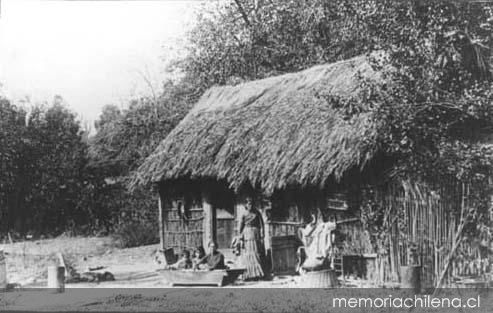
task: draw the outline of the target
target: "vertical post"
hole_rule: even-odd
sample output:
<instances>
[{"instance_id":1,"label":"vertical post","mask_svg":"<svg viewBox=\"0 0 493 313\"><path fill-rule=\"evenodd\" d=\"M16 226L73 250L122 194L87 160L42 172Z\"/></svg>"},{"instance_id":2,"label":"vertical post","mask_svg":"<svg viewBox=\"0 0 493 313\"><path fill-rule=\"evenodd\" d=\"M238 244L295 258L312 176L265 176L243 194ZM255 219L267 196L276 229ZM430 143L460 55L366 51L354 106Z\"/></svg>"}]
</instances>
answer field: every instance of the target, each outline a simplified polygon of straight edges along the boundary
<instances>
[{"instance_id":1,"label":"vertical post","mask_svg":"<svg viewBox=\"0 0 493 313\"><path fill-rule=\"evenodd\" d=\"M164 239L164 206L162 198L162 193L160 189L159 194L158 204L159 214L159 231L160 245L162 250L166 249L165 248Z\"/></svg>"},{"instance_id":2,"label":"vertical post","mask_svg":"<svg viewBox=\"0 0 493 313\"><path fill-rule=\"evenodd\" d=\"M271 225L270 224L270 220L268 216L267 209L263 210L261 215L263 220L264 226L264 243L265 249L266 251L270 249L271 249L271 233L270 229Z\"/></svg>"},{"instance_id":3,"label":"vertical post","mask_svg":"<svg viewBox=\"0 0 493 313\"><path fill-rule=\"evenodd\" d=\"M202 191L202 207L204 216L203 223L203 245L206 249L210 241L216 240L215 221L216 220L215 215L215 211L212 204L210 199L210 195L209 191Z\"/></svg>"},{"instance_id":4,"label":"vertical post","mask_svg":"<svg viewBox=\"0 0 493 313\"><path fill-rule=\"evenodd\" d=\"M47 283L49 288L53 289L54 292L62 293L65 289L65 268L60 266L49 266L48 269L48 281Z\"/></svg>"},{"instance_id":5,"label":"vertical post","mask_svg":"<svg viewBox=\"0 0 493 313\"><path fill-rule=\"evenodd\" d=\"M271 275L273 270L272 249L272 243L270 219L270 211L272 207L271 199L265 199L261 198L259 201L260 204L265 204L265 207L259 207L259 211L261 212L261 217L263 222L264 228L264 236L263 241L264 249L262 252L264 255L263 265L266 275L269 276Z\"/></svg>"},{"instance_id":6,"label":"vertical post","mask_svg":"<svg viewBox=\"0 0 493 313\"><path fill-rule=\"evenodd\" d=\"M5 256L3 250L0 250L0 290L6 289L8 284L7 277L7 269L6 265Z\"/></svg>"},{"instance_id":7,"label":"vertical post","mask_svg":"<svg viewBox=\"0 0 493 313\"><path fill-rule=\"evenodd\" d=\"M491 193L491 190L493 186L493 177L489 177L488 181L489 185L490 194L489 213L489 217L490 221L493 220L493 193Z\"/></svg>"},{"instance_id":8,"label":"vertical post","mask_svg":"<svg viewBox=\"0 0 493 313\"><path fill-rule=\"evenodd\" d=\"M65 290L65 267L58 266L57 269L57 276L58 292L63 293Z\"/></svg>"},{"instance_id":9,"label":"vertical post","mask_svg":"<svg viewBox=\"0 0 493 313\"><path fill-rule=\"evenodd\" d=\"M64 273L65 277L68 277L67 267L66 267L62 252L61 254L59 251L56 255L57 256L58 264L59 267L63 267L64 269Z\"/></svg>"}]
</instances>

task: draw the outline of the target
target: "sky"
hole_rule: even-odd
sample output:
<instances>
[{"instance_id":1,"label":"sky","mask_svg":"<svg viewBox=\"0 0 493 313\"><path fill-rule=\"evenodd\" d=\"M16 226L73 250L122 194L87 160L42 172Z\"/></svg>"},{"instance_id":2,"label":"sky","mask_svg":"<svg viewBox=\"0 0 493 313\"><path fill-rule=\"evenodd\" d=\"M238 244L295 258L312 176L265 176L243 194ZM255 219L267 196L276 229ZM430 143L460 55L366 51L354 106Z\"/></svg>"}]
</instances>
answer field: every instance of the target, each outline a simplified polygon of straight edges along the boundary
<instances>
[{"instance_id":1,"label":"sky","mask_svg":"<svg viewBox=\"0 0 493 313\"><path fill-rule=\"evenodd\" d=\"M193 25L193 16L199 2L195 0L113 1L11 0L1 0L0 33L0 77L1 91L16 103L29 96L31 103L47 101L51 102L55 95L61 95L73 111L77 112L82 121L91 124L96 120L104 105L112 103L124 108L127 99L132 97L151 93L151 88L158 89L166 75L164 71L165 63L182 50L185 31Z\"/></svg>"}]
</instances>

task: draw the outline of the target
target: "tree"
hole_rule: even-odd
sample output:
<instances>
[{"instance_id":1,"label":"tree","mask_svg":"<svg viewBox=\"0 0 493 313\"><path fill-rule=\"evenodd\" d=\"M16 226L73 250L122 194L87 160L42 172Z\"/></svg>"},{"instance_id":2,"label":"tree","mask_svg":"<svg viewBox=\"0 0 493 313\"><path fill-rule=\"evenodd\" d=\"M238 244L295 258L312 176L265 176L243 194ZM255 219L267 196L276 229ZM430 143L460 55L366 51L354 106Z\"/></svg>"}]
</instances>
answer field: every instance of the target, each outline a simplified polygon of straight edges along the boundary
<instances>
[{"instance_id":1,"label":"tree","mask_svg":"<svg viewBox=\"0 0 493 313\"><path fill-rule=\"evenodd\" d=\"M319 63L331 63L382 48L393 39L391 35L401 22L396 19L410 2L382 0L375 1L363 0L352 1L348 0L329 1L325 0L299 1L292 0L286 1L236 0L229 3L206 4L199 15L197 24L188 35L187 55L173 66L184 73L184 80L191 82L201 92L215 84L236 83L304 69Z\"/></svg>"},{"instance_id":2,"label":"tree","mask_svg":"<svg viewBox=\"0 0 493 313\"><path fill-rule=\"evenodd\" d=\"M87 160L87 146L83 143L80 125L74 114L66 109L61 98L57 98L49 108L35 107L30 115L27 130L27 134L30 141L27 147L29 152L25 155L24 162L27 168L24 177L28 177L24 184L30 187L30 194L26 199L26 208L33 210L30 215L37 221L42 221L41 225L47 229L57 229L62 230L69 222L76 223L84 219L85 212L77 210L80 191L84 184L84 173ZM22 219L28 216L21 216Z\"/></svg>"},{"instance_id":3,"label":"tree","mask_svg":"<svg viewBox=\"0 0 493 313\"><path fill-rule=\"evenodd\" d=\"M113 106L105 107L102 114L96 124L97 134L92 138L90 151L94 161L114 167L111 176L127 176L141 164L146 157L150 155L161 141L182 119L196 99L191 94L186 83L176 84L169 81L164 83L164 91L156 100L152 97L145 97L131 100L127 109L121 111Z\"/></svg>"},{"instance_id":4,"label":"tree","mask_svg":"<svg viewBox=\"0 0 493 313\"><path fill-rule=\"evenodd\" d=\"M12 105L6 100L1 100L0 113L1 122L0 151L1 163L5 173L0 180L0 201L2 209L2 231L14 231L22 233L30 232L41 233L49 231L60 233L71 225L80 225L91 222L86 219L88 208L80 206L80 194L88 183L85 171L87 160L87 145L83 142L80 124L75 115L67 109L61 97L56 97L52 106L34 106L29 115L22 109Z\"/></svg>"},{"instance_id":5,"label":"tree","mask_svg":"<svg viewBox=\"0 0 493 313\"><path fill-rule=\"evenodd\" d=\"M158 240L157 224L156 195L148 186L142 186L129 191L126 184L133 172L179 122L186 114L192 103L196 100L186 83L176 84L170 81L165 83L165 92L158 97L147 97L131 100L128 109L120 110L113 106L105 107L102 114L96 124L97 133L90 141L90 171L112 182L108 184L102 184L97 187L98 200L94 200L98 207L97 211L102 221L110 221L108 228L112 228L125 246L154 243ZM153 229L157 231L148 232Z\"/></svg>"},{"instance_id":6,"label":"tree","mask_svg":"<svg viewBox=\"0 0 493 313\"><path fill-rule=\"evenodd\" d=\"M13 224L14 220L12 216L13 208L19 200L18 193L20 189L19 183L17 178L21 169L21 162L24 144L23 139L25 131L25 124L26 112L23 110L14 106L6 98L0 98L0 164L2 174L0 178L0 208L1 220L0 229L4 230Z\"/></svg>"}]
</instances>

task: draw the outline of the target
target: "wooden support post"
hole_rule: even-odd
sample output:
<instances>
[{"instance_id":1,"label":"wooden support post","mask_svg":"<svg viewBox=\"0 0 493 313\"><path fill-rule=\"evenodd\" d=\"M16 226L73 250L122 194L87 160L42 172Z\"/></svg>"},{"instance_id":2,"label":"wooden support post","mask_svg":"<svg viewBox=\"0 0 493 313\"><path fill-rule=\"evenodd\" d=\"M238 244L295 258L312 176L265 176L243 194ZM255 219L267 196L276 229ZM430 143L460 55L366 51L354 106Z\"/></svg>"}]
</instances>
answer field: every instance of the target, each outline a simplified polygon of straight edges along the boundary
<instances>
[{"instance_id":1,"label":"wooden support post","mask_svg":"<svg viewBox=\"0 0 493 313\"><path fill-rule=\"evenodd\" d=\"M263 243L264 247L265 257L263 261L264 270L267 277L272 275L273 267L274 262L272 258L273 253L272 248L272 235L271 222L270 215L272 207L270 200L266 201L258 201L265 204L267 206L259 208L261 213L261 217L263 222L264 228L264 234Z\"/></svg>"},{"instance_id":2,"label":"wooden support post","mask_svg":"<svg viewBox=\"0 0 493 313\"><path fill-rule=\"evenodd\" d=\"M159 217L159 231L160 245L162 251L163 249L163 252L165 248L164 239L164 211L164 204L162 192L160 190L159 195L158 203Z\"/></svg>"},{"instance_id":3,"label":"wooden support post","mask_svg":"<svg viewBox=\"0 0 493 313\"><path fill-rule=\"evenodd\" d=\"M493 194L490 194L490 200L488 212L489 212L489 219L492 220L493 220ZM488 183L489 183L490 190L492 189L493 185L493 177L489 177Z\"/></svg>"},{"instance_id":4,"label":"wooden support post","mask_svg":"<svg viewBox=\"0 0 493 313\"><path fill-rule=\"evenodd\" d=\"M204 216L203 223L203 244L204 248L207 248L210 241L216 241L215 221L216 223L215 211L210 199L210 192L202 192L202 207Z\"/></svg>"},{"instance_id":5,"label":"wooden support post","mask_svg":"<svg viewBox=\"0 0 493 313\"><path fill-rule=\"evenodd\" d=\"M265 249L266 251L270 249L271 249L271 243L272 245L271 238L271 229L270 221L265 210L263 210L262 215L263 220L264 224L264 243Z\"/></svg>"}]
</instances>

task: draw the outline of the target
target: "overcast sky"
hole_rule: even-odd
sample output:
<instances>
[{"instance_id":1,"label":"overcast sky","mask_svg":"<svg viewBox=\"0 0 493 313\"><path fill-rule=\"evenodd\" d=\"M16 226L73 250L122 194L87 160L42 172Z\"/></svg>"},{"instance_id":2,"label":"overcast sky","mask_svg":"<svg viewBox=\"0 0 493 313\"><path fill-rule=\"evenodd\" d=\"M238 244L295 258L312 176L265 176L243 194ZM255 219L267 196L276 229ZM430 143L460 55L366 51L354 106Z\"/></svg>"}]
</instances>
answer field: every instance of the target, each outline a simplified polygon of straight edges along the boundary
<instances>
[{"instance_id":1,"label":"overcast sky","mask_svg":"<svg viewBox=\"0 0 493 313\"><path fill-rule=\"evenodd\" d=\"M71 108L85 120L94 121L105 104L123 105L129 97L151 92L141 75L145 75L156 88L164 77L163 68L163 59L170 58L163 46L179 49L185 30L189 28L193 20L193 14L199 1L144 1L72 1L50 0L1 0L0 35L0 82L3 86L2 91L15 101L29 95L34 102L47 100L51 102L54 95L58 94L65 98Z\"/></svg>"}]
</instances>

